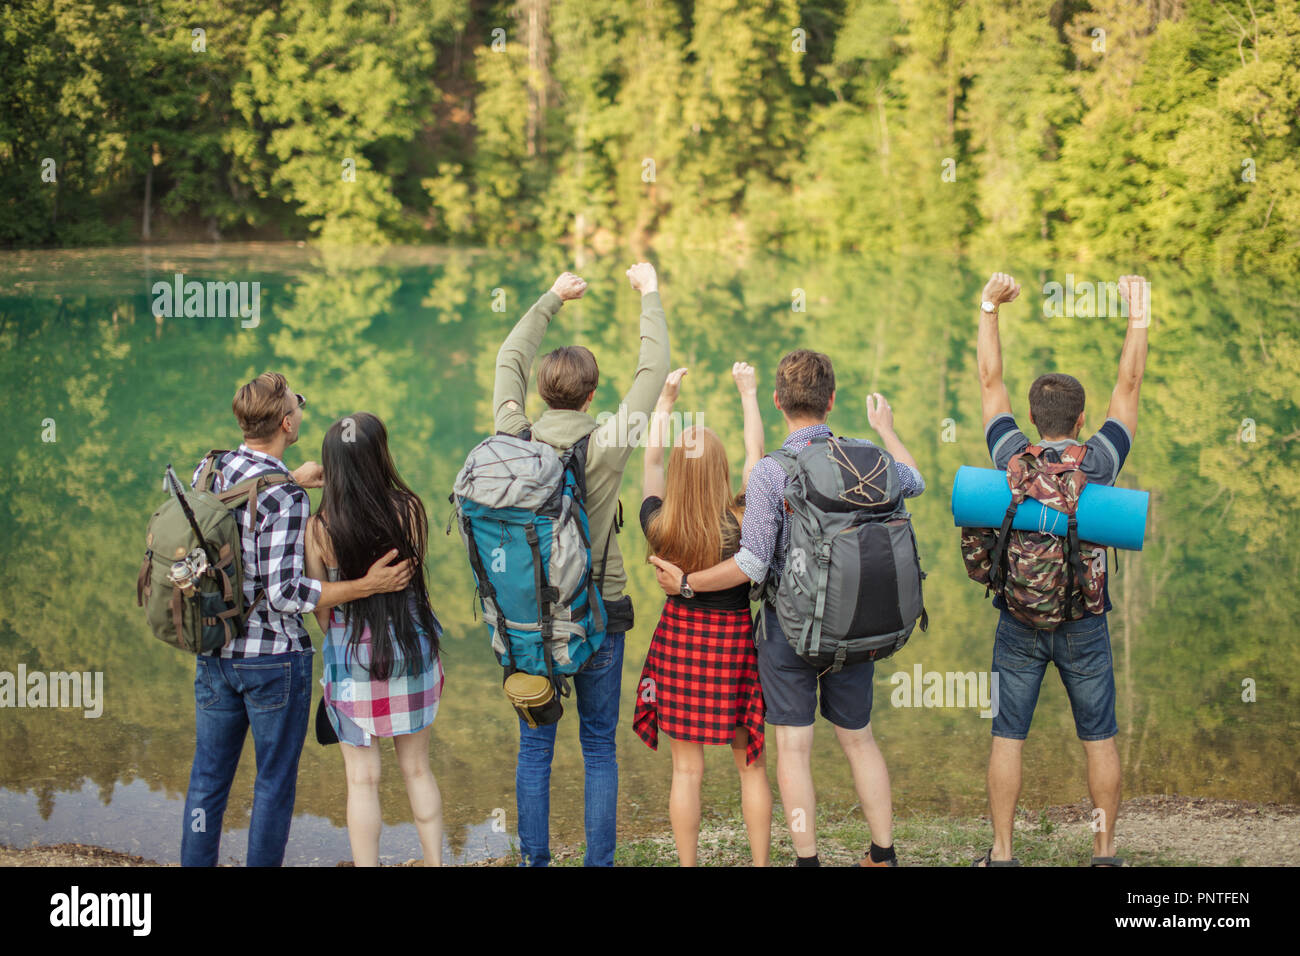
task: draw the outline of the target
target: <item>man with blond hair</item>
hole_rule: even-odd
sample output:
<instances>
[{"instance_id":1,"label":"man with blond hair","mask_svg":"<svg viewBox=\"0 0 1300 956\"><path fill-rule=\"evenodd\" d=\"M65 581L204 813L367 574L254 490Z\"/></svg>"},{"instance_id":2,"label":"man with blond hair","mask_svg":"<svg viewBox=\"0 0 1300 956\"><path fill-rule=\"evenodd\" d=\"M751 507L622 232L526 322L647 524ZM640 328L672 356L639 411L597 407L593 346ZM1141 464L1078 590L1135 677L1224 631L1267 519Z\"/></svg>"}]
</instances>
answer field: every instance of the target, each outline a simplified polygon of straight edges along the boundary
<instances>
[{"instance_id":1,"label":"man with blond hair","mask_svg":"<svg viewBox=\"0 0 1300 956\"><path fill-rule=\"evenodd\" d=\"M320 465L311 461L291 472L282 460L287 448L298 440L305 398L291 391L283 374L267 372L238 389L231 406L245 439L236 451L224 453L215 463L212 490L216 492L264 475L286 475L292 480L261 487L252 516L245 501L232 510L241 528L244 603L251 608L243 632L218 650L197 656L195 685L196 746L184 813L181 858L182 866L216 866L226 804L248 730L252 729L257 765L246 862L250 866L278 866L283 862L294 806L299 760L307 729L311 695L311 643L301 615L316 608L329 608L373 594L403 590L413 571L409 561L394 565L396 548L375 563L363 579L334 582L313 580L304 575L304 532L311 507L305 488L322 486ZM197 486L207 459L195 471L192 486Z\"/></svg>"}]
</instances>

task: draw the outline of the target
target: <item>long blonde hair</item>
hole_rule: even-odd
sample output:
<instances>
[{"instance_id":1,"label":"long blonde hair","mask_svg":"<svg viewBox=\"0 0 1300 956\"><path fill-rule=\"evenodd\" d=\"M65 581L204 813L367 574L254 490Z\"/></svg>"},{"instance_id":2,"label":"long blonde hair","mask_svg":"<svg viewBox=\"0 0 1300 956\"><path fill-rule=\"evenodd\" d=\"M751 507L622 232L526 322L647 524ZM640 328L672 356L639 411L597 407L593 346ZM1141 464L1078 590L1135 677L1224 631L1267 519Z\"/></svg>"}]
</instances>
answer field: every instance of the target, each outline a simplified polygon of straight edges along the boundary
<instances>
[{"instance_id":1,"label":"long blonde hair","mask_svg":"<svg viewBox=\"0 0 1300 956\"><path fill-rule=\"evenodd\" d=\"M721 440L710 428L692 425L679 435L669 458L663 504L647 526L646 537L650 552L678 566L686 573L704 570L721 561L725 548L737 546L742 509L731 490L728 461ZM728 512L735 520L735 527L729 527L725 541L723 523ZM687 446L697 450L697 455L686 455Z\"/></svg>"}]
</instances>

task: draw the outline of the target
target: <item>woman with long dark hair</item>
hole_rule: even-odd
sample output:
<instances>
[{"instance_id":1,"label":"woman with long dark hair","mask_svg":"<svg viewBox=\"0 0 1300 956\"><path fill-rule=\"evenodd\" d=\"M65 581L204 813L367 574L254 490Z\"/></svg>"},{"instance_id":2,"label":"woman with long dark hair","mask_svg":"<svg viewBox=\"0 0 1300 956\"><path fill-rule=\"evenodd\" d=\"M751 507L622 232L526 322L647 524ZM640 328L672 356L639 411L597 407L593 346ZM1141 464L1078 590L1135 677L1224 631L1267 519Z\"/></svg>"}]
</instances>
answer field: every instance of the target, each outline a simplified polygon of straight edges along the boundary
<instances>
[{"instance_id":1,"label":"woman with long dark hair","mask_svg":"<svg viewBox=\"0 0 1300 956\"><path fill-rule=\"evenodd\" d=\"M768 865L772 803L763 754L764 713L747 583L728 590L668 597L653 635L638 690L633 729L649 747L656 749L660 730L671 739L672 767L669 814L681 866L696 866L705 744L730 745L740 779L742 811L754 865ZM687 573L710 568L738 551L744 488L752 468L763 456L763 436L753 368L738 361L732 371L742 399L746 456L740 496L732 492L726 450L715 432L699 425L682 429L673 446L665 478L663 464L669 420L685 368L669 374L650 425L645 458L644 493L640 517L650 552L677 565Z\"/></svg>"},{"instance_id":2,"label":"woman with long dark hair","mask_svg":"<svg viewBox=\"0 0 1300 956\"><path fill-rule=\"evenodd\" d=\"M423 573L417 573L403 592L374 595L316 614L324 633L324 707L343 751L348 788L347 815L349 838L356 866L378 866L381 819L379 799L380 759L376 737L392 737L427 865L441 865L442 799L429 762L429 739L444 682L439 652L440 626L432 610ZM346 580L362 576L376 558L396 547L400 560L413 558L422 571L426 554L427 516L420 498L400 478L389 453L386 427L376 416L362 411L337 421L328 429L322 445L323 491L320 507L307 525L305 562L310 576Z\"/></svg>"}]
</instances>

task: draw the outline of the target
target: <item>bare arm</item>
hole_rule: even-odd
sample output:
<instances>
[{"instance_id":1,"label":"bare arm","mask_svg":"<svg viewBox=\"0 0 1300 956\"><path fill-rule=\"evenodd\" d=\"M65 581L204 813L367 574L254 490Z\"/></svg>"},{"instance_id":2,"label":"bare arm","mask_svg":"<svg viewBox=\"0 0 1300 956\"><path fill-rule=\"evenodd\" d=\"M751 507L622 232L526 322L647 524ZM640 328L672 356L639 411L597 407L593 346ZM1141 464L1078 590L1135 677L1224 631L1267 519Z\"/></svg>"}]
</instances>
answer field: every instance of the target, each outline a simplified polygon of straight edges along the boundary
<instances>
[{"instance_id":1,"label":"bare arm","mask_svg":"<svg viewBox=\"0 0 1300 956\"><path fill-rule=\"evenodd\" d=\"M1003 367L999 333L997 307L1016 298L1020 290L1011 277L1003 273L994 273L984 288L981 300L993 303L994 312L980 311L977 347L977 360L981 389L982 413L984 427L997 416L1011 411L1010 398L1003 379Z\"/></svg>"},{"instance_id":2,"label":"bare arm","mask_svg":"<svg viewBox=\"0 0 1300 956\"><path fill-rule=\"evenodd\" d=\"M651 497L663 498L665 493L664 458L667 444L670 416L678 394L681 380L687 372L687 368L680 368L669 374L664 384L652 415L648 433L643 475L643 499Z\"/></svg>"},{"instance_id":3,"label":"bare arm","mask_svg":"<svg viewBox=\"0 0 1300 956\"><path fill-rule=\"evenodd\" d=\"M1130 275L1119 278L1119 291L1129 310L1129 321L1120 359L1117 380L1107 412L1107 417L1115 418L1127 428L1131 436L1135 435L1138 412L1139 394L1148 352L1148 329L1150 321L1149 283L1140 276Z\"/></svg>"},{"instance_id":4,"label":"bare arm","mask_svg":"<svg viewBox=\"0 0 1300 956\"><path fill-rule=\"evenodd\" d=\"M743 362L735 362L732 373L741 396L744 426L745 460L742 473L741 494L745 492L752 469L764 456L764 434L759 404L757 398L756 372L753 367Z\"/></svg>"},{"instance_id":5,"label":"bare arm","mask_svg":"<svg viewBox=\"0 0 1300 956\"><path fill-rule=\"evenodd\" d=\"M897 462L907 465L919 474L919 469L915 461L896 434L893 427L893 413L891 407L881 393L873 393L867 397L868 421L879 435L883 446Z\"/></svg>"},{"instance_id":6,"label":"bare arm","mask_svg":"<svg viewBox=\"0 0 1300 956\"><path fill-rule=\"evenodd\" d=\"M722 590L742 584L751 582L748 575L740 568L733 556L708 569L690 573L690 583L693 592L709 592ZM650 561L655 567L658 581L661 587L667 594L674 595L680 593L682 573L680 568L656 556L651 556Z\"/></svg>"},{"instance_id":7,"label":"bare arm","mask_svg":"<svg viewBox=\"0 0 1300 956\"><path fill-rule=\"evenodd\" d=\"M321 588L321 597L314 610L320 611L367 597L377 593L399 592L405 589L414 570L414 561L408 560L393 564L398 555L398 549L392 549L372 565L364 578L333 582L322 580L318 581Z\"/></svg>"},{"instance_id":8,"label":"bare arm","mask_svg":"<svg viewBox=\"0 0 1300 956\"><path fill-rule=\"evenodd\" d=\"M331 583L327 581L328 574L326 557L324 552L327 545L320 520L316 515L308 520L306 532L305 551L305 569L308 576L324 584ZM313 612L323 633L328 630L330 611L318 604Z\"/></svg>"}]
</instances>

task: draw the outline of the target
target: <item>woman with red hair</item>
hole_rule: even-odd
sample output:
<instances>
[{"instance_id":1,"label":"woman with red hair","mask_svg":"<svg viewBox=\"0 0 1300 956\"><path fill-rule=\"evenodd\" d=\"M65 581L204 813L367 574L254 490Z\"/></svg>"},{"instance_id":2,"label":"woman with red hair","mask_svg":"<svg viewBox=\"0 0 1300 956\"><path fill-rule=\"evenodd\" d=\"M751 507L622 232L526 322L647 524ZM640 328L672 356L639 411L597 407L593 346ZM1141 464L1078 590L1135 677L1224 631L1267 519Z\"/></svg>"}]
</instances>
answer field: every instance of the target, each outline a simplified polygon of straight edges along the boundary
<instances>
[{"instance_id":1,"label":"woman with red hair","mask_svg":"<svg viewBox=\"0 0 1300 956\"><path fill-rule=\"evenodd\" d=\"M687 579L691 572L711 567L738 551L744 486L751 468L763 457L763 436L753 367L737 362L732 371L743 402L746 458L739 496L732 491L726 452L716 433L700 425L683 428L674 443L665 478L663 464L669 420L686 368L673 371L664 386L649 427L640 518L650 552L684 569L682 594L668 597L653 636L639 685L633 730L654 750L661 730L670 739L673 765L669 815L681 866L696 866L705 744L730 745L741 782L742 810L755 866L768 864L772 802L763 753L764 713L747 583L722 591L692 594Z\"/></svg>"}]
</instances>

